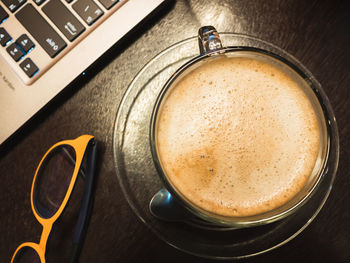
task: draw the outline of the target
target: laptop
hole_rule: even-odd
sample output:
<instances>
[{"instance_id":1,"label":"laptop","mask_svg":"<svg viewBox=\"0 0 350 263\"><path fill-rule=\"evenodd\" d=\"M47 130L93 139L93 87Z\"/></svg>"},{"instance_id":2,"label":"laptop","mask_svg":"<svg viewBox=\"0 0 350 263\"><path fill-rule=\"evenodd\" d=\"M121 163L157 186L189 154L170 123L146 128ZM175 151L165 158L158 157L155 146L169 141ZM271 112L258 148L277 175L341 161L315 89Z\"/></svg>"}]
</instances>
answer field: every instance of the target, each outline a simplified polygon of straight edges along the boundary
<instances>
[{"instance_id":1,"label":"laptop","mask_svg":"<svg viewBox=\"0 0 350 263\"><path fill-rule=\"evenodd\" d=\"M156 8L160 6L166 0L0 0L0 145L70 83L84 72L87 68Z\"/></svg>"}]
</instances>

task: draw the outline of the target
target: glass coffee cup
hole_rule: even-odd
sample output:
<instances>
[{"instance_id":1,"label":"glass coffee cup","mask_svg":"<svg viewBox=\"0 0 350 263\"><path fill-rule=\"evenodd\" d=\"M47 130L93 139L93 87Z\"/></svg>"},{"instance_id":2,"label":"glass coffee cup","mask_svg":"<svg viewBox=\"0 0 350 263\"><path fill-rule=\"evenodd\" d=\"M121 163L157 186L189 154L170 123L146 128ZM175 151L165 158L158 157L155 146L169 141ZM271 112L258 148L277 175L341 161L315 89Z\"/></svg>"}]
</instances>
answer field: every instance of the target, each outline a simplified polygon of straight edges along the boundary
<instances>
[{"instance_id":1,"label":"glass coffee cup","mask_svg":"<svg viewBox=\"0 0 350 263\"><path fill-rule=\"evenodd\" d=\"M172 75L160 92L153 109L150 128L151 147L153 160L165 187L182 206L203 220L214 224L237 228L261 225L281 219L297 211L312 195L321 180L327 173L327 165L329 161L338 162L338 156L330 158L330 152L338 152L338 142L337 127L332 109L320 85L298 61L291 57L286 58L261 49L249 47L222 47L219 35L213 27L207 26L199 29L199 43L200 55L186 63Z\"/></svg>"}]
</instances>

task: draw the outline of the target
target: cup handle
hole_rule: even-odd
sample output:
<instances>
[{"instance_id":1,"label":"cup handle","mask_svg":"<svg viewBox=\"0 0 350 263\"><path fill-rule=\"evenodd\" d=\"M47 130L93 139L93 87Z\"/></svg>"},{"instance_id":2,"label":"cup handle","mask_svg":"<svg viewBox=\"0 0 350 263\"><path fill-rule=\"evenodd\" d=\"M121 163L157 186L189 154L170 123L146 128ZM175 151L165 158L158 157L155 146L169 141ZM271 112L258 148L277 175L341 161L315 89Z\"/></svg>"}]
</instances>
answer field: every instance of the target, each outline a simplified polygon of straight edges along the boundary
<instances>
[{"instance_id":1,"label":"cup handle","mask_svg":"<svg viewBox=\"0 0 350 263\"><path fill-rule=\"evenodd\" d=\"M204 26L199 29L198 34L198 41L200 52L201 55L221 50L223 47L221 42L220 37L216 29L212 26Z\"/></svg>"}]
</instances>

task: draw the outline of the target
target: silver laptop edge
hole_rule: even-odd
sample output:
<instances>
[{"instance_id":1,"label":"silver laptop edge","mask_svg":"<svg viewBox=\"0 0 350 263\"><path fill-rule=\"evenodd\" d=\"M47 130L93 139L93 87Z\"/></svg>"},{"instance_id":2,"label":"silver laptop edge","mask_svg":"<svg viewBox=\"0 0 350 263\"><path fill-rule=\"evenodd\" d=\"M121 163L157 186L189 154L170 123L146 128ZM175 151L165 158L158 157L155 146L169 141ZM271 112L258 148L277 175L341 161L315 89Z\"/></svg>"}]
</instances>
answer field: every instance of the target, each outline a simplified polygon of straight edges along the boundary
<instances>
[{"instance_id":1,"label":"silver laptop edge","mask_svg":"<svg viewBox=\"0 0 350 263\"><path fill-rule=\"evenodd\" d=\"M2 48L2 52L0 58L0 145L62 90L103 54L152 11L161 4L165 0L130 0L124 4L113 14L106 19L95 29L66 54L61 55L62 57L52 66L45 69L45 73L29 85L24 84L23 77L18 75L22 74L14 71L9 65L10 61L7 53L4 53L5 48ZM25 31L21 24L18 29L18 35L12 36L15 38ZM34 50L32 55L35 56L34 52L44 52L40 46Z\"/></svg>"}]
</instances>

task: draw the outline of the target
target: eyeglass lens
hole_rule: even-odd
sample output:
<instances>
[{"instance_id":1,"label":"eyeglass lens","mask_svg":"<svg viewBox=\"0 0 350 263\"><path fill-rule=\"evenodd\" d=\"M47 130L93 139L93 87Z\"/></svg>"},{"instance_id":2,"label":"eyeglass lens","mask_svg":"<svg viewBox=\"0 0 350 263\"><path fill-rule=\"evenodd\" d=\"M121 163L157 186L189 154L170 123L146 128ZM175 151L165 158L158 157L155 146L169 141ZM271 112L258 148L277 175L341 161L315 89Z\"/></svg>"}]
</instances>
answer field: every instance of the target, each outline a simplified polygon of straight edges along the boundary
<instances>
[{"instance_id":1,"label":"eyeglass lens","mask_svg":"<svg viewBox=\"0 0 350 263\"><path fill-rule=\"evenodd\" d=\"M22 247L17 253L14 259L13 263L39 263L41 262L40 258L38 254L33 248L29 247Z\"/></svg>"},{"instance_id":2,"label":"eyeglass lens","mask_svg":"<svg viewBox=\"0 0 350 263\"><path fill-rule=\"evenodd\" d=\"M34 186L33 197L34 205L37 212L44 218L50 218L57 212L67 192L74 171L76 158L74 148L68 145L61 145L54 149L47 155L39 169Z\"/></svg>"}]
</instances>

